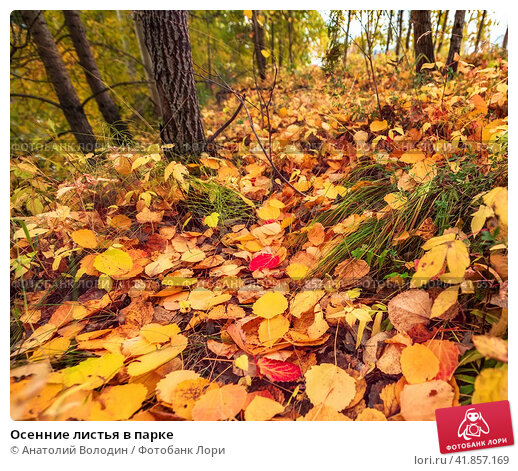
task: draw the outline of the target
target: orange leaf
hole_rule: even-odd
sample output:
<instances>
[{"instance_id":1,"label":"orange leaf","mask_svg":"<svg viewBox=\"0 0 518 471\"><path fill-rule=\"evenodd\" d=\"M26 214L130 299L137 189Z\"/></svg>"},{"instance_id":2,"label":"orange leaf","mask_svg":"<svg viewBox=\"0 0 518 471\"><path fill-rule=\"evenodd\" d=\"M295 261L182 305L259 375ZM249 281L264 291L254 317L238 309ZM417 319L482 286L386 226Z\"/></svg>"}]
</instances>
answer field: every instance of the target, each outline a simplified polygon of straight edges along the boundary
<instances>
[{"instance_id":1,"label":"orange leaf","mask_svg":"<svg viewBox=\"0 0 518 471\"><path fill-rule=\"evenodd\" d=\"M205 421L228 420L234 418L244 406L247 398L247 394L246 389L242 386L229 384L219 388L210 390L203 395L196 403L192 411L192 418L196 421Z\"/></svg>"},{"instance_id":2,"label":"orange leaf","mask_svg":"<svg viewBox=\"0 0 518 471\"><path fill-rule=\"evenodd\" d=\"M438 340L432 339L425 343L425 344L434 354L439 360L439 371L434 379L449 381L458 365L459 350L455 343L448 340Z\"/></svg>"},{"instance_id":3,"label":"orange leaf","mask_svg":"<svg viewBox=\"0 0 518 471\"><path fill-rule=\"evenodd\" d=\"M264 357L259 359L256 363L259 369L260 373L264 375L272 381L285 382L296 381L301 375L301 370L296 364L267 358Z\"/></svg>"}]
</instances>

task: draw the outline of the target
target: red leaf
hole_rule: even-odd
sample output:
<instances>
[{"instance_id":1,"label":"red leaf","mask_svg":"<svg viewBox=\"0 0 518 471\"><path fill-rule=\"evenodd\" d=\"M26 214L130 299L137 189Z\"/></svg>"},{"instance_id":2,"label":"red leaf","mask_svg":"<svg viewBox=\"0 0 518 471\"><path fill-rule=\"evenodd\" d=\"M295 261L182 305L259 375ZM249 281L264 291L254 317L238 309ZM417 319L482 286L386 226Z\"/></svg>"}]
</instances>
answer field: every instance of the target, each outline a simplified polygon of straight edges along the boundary
<instances>
[{"instance_id":1,"label":"red leaf","mask_svg":"<svg viewBox=\"0 0 518 471\"><path fill-rule=\"evenodd\" d=\"M297 380L301 375L301 369L294 363L265 358L264 357L259 359L256 363L259 369L260 373L264 375L272 381L285 382L289 382Z\"/></svg>"},{"instance_id":2,"label":"red leaf","mask_svg":"<svg viewBox=\"0 0 518 471\"><path fill-rule=\"evenodd\" d=\"M424 344L435 354L435 355L439 360L440 364L439 368L439 372L434 379L449 381L458 365L459 350L455 343L448 340L430 340Z\"/></svg>"},{"instance_id":3,"label":"red leaf","mask_svg":"<svg viewBox=\"0 0 518 471\"><path fill-rule=\"evenodd\" d=\"M249 269L252 271L265 269L265 268L269 269L274 268L280 264L280 260L279 256L274 256L271 254L266 253L264 254L260 254L252 259L249 265Z\"/></svg>"}]
</instances>

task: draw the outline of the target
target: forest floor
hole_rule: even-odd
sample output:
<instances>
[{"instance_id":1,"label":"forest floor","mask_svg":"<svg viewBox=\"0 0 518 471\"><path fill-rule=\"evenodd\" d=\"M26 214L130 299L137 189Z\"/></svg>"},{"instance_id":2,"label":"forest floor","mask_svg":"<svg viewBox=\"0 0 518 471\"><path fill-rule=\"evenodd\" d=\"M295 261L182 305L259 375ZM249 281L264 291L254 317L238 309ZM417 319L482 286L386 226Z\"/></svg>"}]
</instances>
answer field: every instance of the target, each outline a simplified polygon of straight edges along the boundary
<instances>
[{"instance_id":1,"label":"forest floor","mask_svg":"<svg viewBox=\"0 0 518 471\"><path fill-rule=\"evenodd\" d=\"M246 82L235 87L248 98L237 119L216 139L217 153L167 161L158 145L148 142L142 151L107 148L99 158L65 153L55 156L22 156L12 161L12 219L11 416L17 420L434 420L435 408L507 398L507 61L503 58L478 56L472 63L460 62L458 75L447 77L433 70L419 78L382 61L376 63L376 91L360 60L357 75L326 75L317 67L278 76L273 92ZM202 110L208 137L231 116L240 102L231 94Z\"/></svg>"}]
</instances>

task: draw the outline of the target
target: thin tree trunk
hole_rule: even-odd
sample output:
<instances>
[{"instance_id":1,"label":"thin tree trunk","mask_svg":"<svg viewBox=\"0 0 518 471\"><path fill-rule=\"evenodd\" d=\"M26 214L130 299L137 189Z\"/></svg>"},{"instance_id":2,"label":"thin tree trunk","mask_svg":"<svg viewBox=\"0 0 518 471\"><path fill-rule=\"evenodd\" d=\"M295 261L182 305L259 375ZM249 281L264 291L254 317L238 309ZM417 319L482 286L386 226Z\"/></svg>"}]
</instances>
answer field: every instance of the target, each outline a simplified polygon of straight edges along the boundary
<instances>
[{"instance_id":1,"label":"thin tree trunk","mask_svg":"<svg viewBox=\"0 0 518 471\"><path fill-rule=\"evenodd\" d=\"M128 73L134 81L136 77L136 72L135 61L131 59L129 50L128 43L124 29L123 14L122 16L121 10L116 10L116 13L122 45L122 49L125 54L125 58L127 66Z\"/></svg>"},{"instance_id":2,"label":"thin tree trunk","mask_svg":"<svg viewBox=\"0 0 518 471\"><path fill-rule=\"evenodd\" d=\"M390 45L392 38L392 26L393 10L390 10L389 20L388 29L387 43L386 45L385 54L387 54L389 50Z\"/></svg>"},{"instance_id":3,"label":"thin tree trunk","mask_svg":"<svg viewBox=\"0 0 518 471\"><path fill-rule=\"evenodd\" d=\"M447 22L449 14L449 10L446 10L443 19L442 27L440 31L436 52L438 55L442 47L444 35L447 26Z\"/></svg>"},{"instance_id":4,"label":"thin tree trunk","mask_svg":"<svg viewBox=\"0 0 518 471\"><path fill-rule=\"evenodd\" d=\"M119 111L112 99L102 78L86 35L86 31L78 13L80 12L73 10L64 10L65 22L70 35L81 66L82 67L87 81L98 105L99 109L105 120L108 124L115 140L118 145L124 145L129 143L132 139L131 134L126 124L121 118Z\"/></svg>"},{"instance_id":5,"label":"thin tree trunk","mask_svg":"<svg viewBox=\"0 0 518 471\"><path fill-rule=\"evenodd\" d=\"M158 92L160 103L162 119L161 137L164 144L174 146L168 154L187 155L196 155L205 150L206 144L194 77L193 66L188 24L188 12L184 10L150 10L136 12L137 20L142 23L142 28L145 44L152 59L154 77Z\"/></svg>"},{"instance_id":6,"label":"thin tree trunk","mask_svg":"<svg viewBox=\"0 0 518 471\"><path fill-rule=\"evenodd\" d=\"M288 53L290 65L290 67L293 67L294 63L293 52L293 19L291 11L288 11L288 15L287 19L288 25Z\"/></svg>"},{"instance_id":7,"label":"thin tree trunk","mask_svg":"<svg viewBox=\"0 0 518 471\"><path fill-rule=\"evenodd\" d=\"M344 48L344 53L343 58L344 68L347 64L347 57L349 45L349 37L350 27L352 15L352 11L348 9L348 19L347 24L345 41Z\"/></svg>"},{"instance_id":8,"label":"thin tree trunk","mask_svg":"<svg viewBox=\"0 0 518 471\"><path fill-rule=\"evenodd\" d=\"M478 50L479 44L481 39L484 26L485 20L487 14L487 10L483 10L482 18L481 19L479 24L475 45L474 50L475 54Z\"/></svg>"},{"instance_id":9,"label":"thin tree trunk","mask_svg":"<svg viewBox=\"0 0 518 471\"><path fill-rule=\"evenodd\" d=\"M254 47L255 53L259 76L261 80L266 80L266 59L262 52L265 48L264 37L264 30L262 26L259 22L258 17L259 12L257 10L253 10L252 15L252 23L253 35Z\"/></svg>"},{"instance_id":10,"label":"thin tree trunk","mask_svg":"<svg viewBox=\"0 0 518 471\"><path fill-rule=\"evenodd\" d=\"M446 65L445 72L447 72L448 68L451 68L454 73L457 72L458 65L458 61L455 59L455 55L460 53L463 35L463 31L466 11L464 10L457 10L455 13L454 23L452 28L452 32L450 42L450 46L447 60Z\"/></svg>"},{"instance_id":11,"label":"thin tree trunk","mask_svg":"<svg viewBox=\"0 0 518 471\"><path fill-rule=\"evenodd\" d=\"M396 55L396 59L400 58L399 57L400 48L401 44L402 36L402 26L403 14L403 10L399 10L398 13L398 36L396 44L396 52L395 50Z\"/></svg>"},{"instance_id":12,"label":"thin tree trunk","mask_svg":"<svg viewBox=\"0 0 518 471\"><path fill-rule=\"evenodd\" d=\"M502 47L503 49L507 49L508 41L508 26L506 29L506 32L503 40Z\"/></svg>"},{"instance_id":13,"label":"thin tree trunk","mask_svg":"<svg viewBox=\"0 0 518 471\"><path fill-rule=\"evenodd\" d=\"M149 91L153 105L154 114L157 119L161 116L160 105L160 100L153 73L153 64L149 53L145 45L142 24L135 15L134 17L134 24L137 41L146 77L148 84Z\"/></svg>"},{"instance_id":14,"label":"thin tree trunk","mask_svg":"<svg viewBox=\"0 0 518 471\"><path fill-rule=\"evenodd\" d=\"M416 72L420 73L423 63L431 63L435 62L434 52L431 29L430 12L429 10L412 10L411 16L414 29L414 52L417 63L416 64Z\"/></svg>"},{"instance_id":15,"label":"thin tree trunk","mask_svg":"<svg viewBox=\"0 0 518 471\"><path fill-rule=\"evenodd\" d=\"M270 22L270 36L271 34L270 43L270 47L272 54L271 53L271 58L272 66L276 65L275 64L275 52L274 54L275 48L275 27L274 18L273 14L272 14Z\"/></svg>"},{"instance_id":16,"label":"thin tree trunk","mask_svg":"<svg viewBox=\"0 0 518 471\"><path fill-rule=\"evenodd\" d=\"M412 29L412 25L411 16L410 16L408 21L408 25L407 34L405 42L405 48L408 52L409 49L411 33Z\"/></svg>"},{"instance_id":17,"label":"thin tree trunk","mask_svg":"<svg viewBox=\"0 0 518 471\"><path fill-rule=\"evenodd\" d=\"M70 78L67 70L43 15L43 11L31 10L23 10L21 13L24 21L27 25L31 25L30 33L35 44L48 76L55 91L66 119L82 151L86 153L95 151L96 145L96 140L89 122L85 114L78 96Z\"/></svg>"},{"instance_id":18,"label":"thin tree trunk","mask_svg":"<svg viewBox=\"0 0 518 471\"><path fill-rule=\"evenodd\" d=\"M440 9L437 21L435 33L433 39L434 51L436 46L439 30L441 22L442 14L443 13Z\"/></svg>"}]
</instances>

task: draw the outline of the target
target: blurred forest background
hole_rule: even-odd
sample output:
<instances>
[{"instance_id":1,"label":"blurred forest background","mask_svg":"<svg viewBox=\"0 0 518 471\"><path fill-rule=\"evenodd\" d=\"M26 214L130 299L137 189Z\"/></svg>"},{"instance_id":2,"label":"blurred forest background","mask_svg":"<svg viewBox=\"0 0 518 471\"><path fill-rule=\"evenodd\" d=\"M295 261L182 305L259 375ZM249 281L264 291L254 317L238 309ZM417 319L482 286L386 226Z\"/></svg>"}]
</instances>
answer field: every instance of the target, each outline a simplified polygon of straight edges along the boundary
<instances>
[{"instance_id":1,"label":"blurred forest background","mask_svg":"<svg viewBox=\"0 0 518 471\"><path fill-rule=\"evenodd\" d=\"M242 88L257 81L262 68L300 75L307 71L307 66L322 67L326 73L338 76L372 72L367 62L368 55L378 57L382 64L389 64L396 69L413 65L414 38L409 11L398 10L374 11L324 11L290 10L241 11L215 10L211 11L191 11L189 15L190 40L198 99L202 107L215 102L219 105L227 92L219 85L223 82L232 86L240 83ZM144 45L143 37L132 11L82 11L77 19L82 25L102 81L101 92L108 90L122 120L128 124L131 133L158 142L160 111L153 80L152 66ZM44 144L70 141L70 127L61 111L52 85L46 73L34 42L29 36L27 23L20 12L14 11L11 16L11 142L14 154L18 154L25 144ZM97 140L109 144L110 128L95 102L100 92L94 93L85 76L89 74L81 64L63 12L47 11L42 13ZM507 30L501 15L483 10L463 11L462 38L459 53L481 53L507 47ZM437 56L447 59L456 11L433 10L427 11L430 17L433 49ZM259 57L255 44L261 41ZM259 27L258 34L254 35L255 24Z\"/></svg>"}]
</instances>

